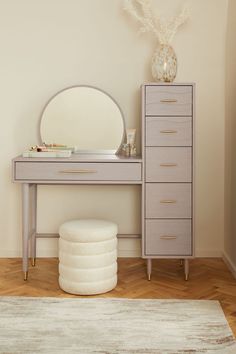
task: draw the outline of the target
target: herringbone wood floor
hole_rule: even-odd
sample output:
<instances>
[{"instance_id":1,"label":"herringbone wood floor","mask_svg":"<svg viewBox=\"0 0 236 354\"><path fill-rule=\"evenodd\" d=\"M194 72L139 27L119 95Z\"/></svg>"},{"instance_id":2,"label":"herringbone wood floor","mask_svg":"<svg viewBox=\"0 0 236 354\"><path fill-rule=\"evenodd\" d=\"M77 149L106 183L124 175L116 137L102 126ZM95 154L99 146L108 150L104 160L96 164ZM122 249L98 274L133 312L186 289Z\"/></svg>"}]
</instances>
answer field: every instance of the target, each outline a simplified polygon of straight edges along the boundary
<instances>
[{"instance_id":1,"label":"herringbone wood floor","mask_svg":"<svg viewBox=\"0 0 236 354\"><path fill-rule=\"evenodd\" d=\"M174 260L157 260L153 261L153 267L152 280L148 282L146 276L145 260L137 259L132 258L128 259L119 259L119 264L118 285L114 290L99 297L149 298L162 299L168 298L177 299L200 299L219 300L229 323L236 337L236 281L221 259L197 259L190 261L190 276L189 281L185 281L183 275L183 270L180 266L178 261ZM25 283L22 279L21 264L21 259L0 259L0 296L38 296L73 297L73 295L67 294L60 289L58 283L58 260L50 258L48 259L38 259L35 268L30 267L29 278Z\"/></svg>"}]
</instances>

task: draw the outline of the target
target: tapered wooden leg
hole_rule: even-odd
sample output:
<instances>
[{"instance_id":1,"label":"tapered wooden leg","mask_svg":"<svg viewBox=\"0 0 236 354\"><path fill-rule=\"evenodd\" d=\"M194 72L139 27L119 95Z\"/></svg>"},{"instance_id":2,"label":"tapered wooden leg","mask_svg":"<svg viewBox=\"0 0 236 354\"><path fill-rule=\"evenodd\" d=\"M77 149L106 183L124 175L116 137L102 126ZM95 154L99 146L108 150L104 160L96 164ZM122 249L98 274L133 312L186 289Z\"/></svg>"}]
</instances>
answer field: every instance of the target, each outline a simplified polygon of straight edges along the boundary
<instances>
[{"instance_id":1,"label":"tapered wooden leg","mask_svg":"<svg viewBox=\"0 0 236 354\"><path fill-rule=\"evenodd\" d=\"M184 266L185 280L187 281L189 277L189 261L190 260L186 259L184 261Z\"/></svg>"},{"instance_id":2,"label":"tapered wooden leg","mask_svg":"<svg viewBox=\"0 0 236 354\"><path fill-rule=\"evenodd\" d=\"M23 270L24 280L27 280L28 276L28 251L29 231L29 184L27 183L23 183L22 186L22 266Z\"/></svg>"},{"instance_id":3,"label":"tapered wooden leg","mask_svg":"<svg viewBox=\"0 0 236 354\"><path fill-rule=\"evenodd\" d=\"M152 259L148 258L150 259L147 259L147 275L149 282L151 279L152 265Z\"/></svg>"},{"instance_id":4,"label":"tapered wooden leg","mask_svg":"<svg viewBox=\"0 0 236 354\"><path fill-rule=\"evenodd\" d=\"M33 188L32 193L32 226L33 232L31 238L31 258L32 266L35 266L36 260L36 241L37 223L37 184L35 184L31 187Z\"/></svg>"},{"instance_id":5,"label":"tapered wooden leg","mask_svg":"<svg viewBox=\"0 0 236 354\"><path fill-rule=\"evenodd\" d=\"M180 259L180 267L182 267L184 262L184 260L182 259Z\"/></svg>"}]
</instances>

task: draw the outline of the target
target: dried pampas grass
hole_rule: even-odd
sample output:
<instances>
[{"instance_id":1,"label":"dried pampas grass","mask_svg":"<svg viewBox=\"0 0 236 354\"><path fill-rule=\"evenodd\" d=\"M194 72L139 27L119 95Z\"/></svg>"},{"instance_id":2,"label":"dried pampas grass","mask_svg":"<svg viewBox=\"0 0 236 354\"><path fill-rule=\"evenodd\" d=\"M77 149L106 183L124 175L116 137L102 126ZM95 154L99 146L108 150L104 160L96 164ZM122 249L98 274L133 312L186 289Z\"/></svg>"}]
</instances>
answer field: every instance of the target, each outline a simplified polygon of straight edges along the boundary
<instances>
[{"instance_id":1,"label":"dried pampas grass","mask_svg":"<svg viewBox=\"0 0 236 354\"><path fill-rule=\"evenodd\" d=\"M152 1L150 0L124 0L124 10L128 12L140 25L139 32L143 33L147 32L151 32L156 37L160 44L170 44L172 41L179 27L185 23L189 19L190 15L190 9L188 1L184 4L179 14L169 19L170 20L163 19L157 14L154 16L151 9Z\"/></svg>"}]
</instances>

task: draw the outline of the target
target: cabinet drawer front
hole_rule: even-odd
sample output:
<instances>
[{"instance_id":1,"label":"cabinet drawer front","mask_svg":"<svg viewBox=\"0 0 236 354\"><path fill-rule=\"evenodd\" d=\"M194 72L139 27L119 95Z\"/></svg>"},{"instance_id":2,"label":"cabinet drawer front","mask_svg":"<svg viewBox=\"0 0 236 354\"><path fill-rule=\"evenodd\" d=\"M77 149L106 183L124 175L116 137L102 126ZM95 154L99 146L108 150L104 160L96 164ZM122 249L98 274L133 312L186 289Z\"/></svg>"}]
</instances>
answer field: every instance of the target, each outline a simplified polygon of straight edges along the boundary
<instances>
[{"instance_id":1,"label":"cabinet drawer front","mask_svg":"<svg viewBox=\"0 0 236 354\"><path fill-rule=\"evenodd\" d=\"M192 256L192 245L191 224L191 220L146 220L145 223L146 232L145 241L145 251L146 255L165 256Z\"/></svg>"},{"instance_id":2,"label":"cabinet drawer front","mask_svg":"<svg viewBox=\"0 0 236 354\"><path fill-rule=\"evenodd\" d=\"M162 85L158 86L146 86L146 115L150 115L167 116L171 115L176 116L192 116L192 86L188 86Z\"/></svg>"},{"instance_id":3,"label":"cabinet drawer front","mask_svg":"<svg viewBox=\"0 0 236 354\"><path fill-rule=\"evenodd\" d=\"M72 181L130 181L128 180L137 181L141 180L141 163L78 163L42 162L17 162L15 168L15 180L33 180Z\"/></svg>"},{"instance_id":4,"label":"cabinet drawer front","mask_svg":"<svg viewBox=\"0 0 236 354\"><path fill-rule=\"evenodd\" d=\"M146 117L146 146L192 146L192 117Z\"/></svg>"},{"instance_id":5,"label":"cabinet drawer front","mask_svg":"<svg viewBox=\"0 0 236 354\"><path fill-rule=\"evenodd\" d=\"M146 182L192 182L192 147L146 147Z\"/></svg>"},{"instance_id":6,"label":"cabinet drawer front","mask_svg":"<svg viewBox=\"0 0 236 354\"><path fill-rule=\"evenodd\" d=\"M146 183L146 218L191 218L192 214L191 197L192 193L191 189L192 185L191 183Z\"/></svg>"}]
</instances>

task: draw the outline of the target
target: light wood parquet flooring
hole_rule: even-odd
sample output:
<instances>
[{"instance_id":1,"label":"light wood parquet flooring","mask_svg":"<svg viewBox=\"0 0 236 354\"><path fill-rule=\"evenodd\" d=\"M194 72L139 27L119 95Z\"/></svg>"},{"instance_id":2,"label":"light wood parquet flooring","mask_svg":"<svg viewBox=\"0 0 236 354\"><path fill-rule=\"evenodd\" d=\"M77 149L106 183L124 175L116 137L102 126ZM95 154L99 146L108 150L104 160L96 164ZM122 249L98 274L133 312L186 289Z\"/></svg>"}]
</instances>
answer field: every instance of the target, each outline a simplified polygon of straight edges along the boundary
<instances>
[{"instance_id":1,"label":"light wood parquet flooring","mask_svg":"<svg viewBox=\"0 0 236 354\"><path fill-rule=\"evenodd\" d=\"M177 260L153 260L153 269L151 282L147 281L146 272L145 261L141 259L131 258L123 258L118 260L119 265L118 282L117 288L106 294L98 296L100 297L138 298L167 299L200 299L219 300L231 328L236 337L236 280L221 259L195 259L190 261L190 277L187 282L184 280L183 269ZM21 259L14 259L0 259L0 296L23 296L74 297L64 292L59 288L58 281L58 260L54 258L37 259L36 267L30 267L28 281L23 281L21 267Z\"/></svg>"}]
</instances>

